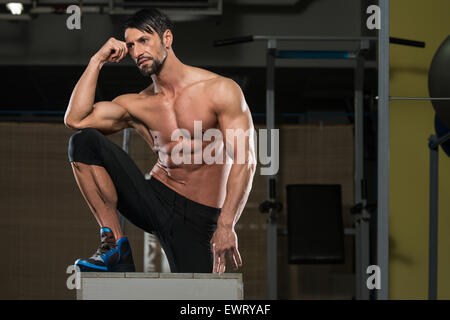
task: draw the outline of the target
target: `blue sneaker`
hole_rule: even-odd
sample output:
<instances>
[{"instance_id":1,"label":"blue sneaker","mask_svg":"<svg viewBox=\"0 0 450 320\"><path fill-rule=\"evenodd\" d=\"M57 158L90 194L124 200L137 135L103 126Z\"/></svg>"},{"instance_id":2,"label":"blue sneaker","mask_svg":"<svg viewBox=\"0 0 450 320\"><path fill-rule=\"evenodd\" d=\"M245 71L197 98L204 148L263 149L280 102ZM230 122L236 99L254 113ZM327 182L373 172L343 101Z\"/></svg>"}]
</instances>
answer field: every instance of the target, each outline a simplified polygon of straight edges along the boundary
<instances>
[{"instance_id":1,"label":"blue sneaker","mask_svg":"<svg viewBox=\"0 0 450 320\"><path fill-rule=\"evenodd\" d=\"M91 257L87 259L78 259L74 264L79 268L81 272L135 272L135 267L129 242L126 237L121 237L116 242L113 232L108 228L105 227L100 229L101 244L95 254Z\"/></svg>"}]
</instances>

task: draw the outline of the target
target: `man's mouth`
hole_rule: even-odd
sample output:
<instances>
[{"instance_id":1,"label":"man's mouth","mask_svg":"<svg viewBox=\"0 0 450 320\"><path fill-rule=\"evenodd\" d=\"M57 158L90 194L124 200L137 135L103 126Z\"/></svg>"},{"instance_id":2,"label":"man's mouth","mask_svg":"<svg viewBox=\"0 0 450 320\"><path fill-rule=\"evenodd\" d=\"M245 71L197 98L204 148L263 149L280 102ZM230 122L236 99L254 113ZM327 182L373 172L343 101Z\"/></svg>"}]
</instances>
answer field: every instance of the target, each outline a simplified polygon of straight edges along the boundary
<instances>
[{"instance_id":1,"label":"man's mouth","mask_svg":"<svg viewBox=\"0 0 450 320\"><path fill-rule=\"evenodd\" d=\"M142 59L144 60L140 60L138 63L138 67L140 67L144 65L150 61L152 60L150 59Z\"/></svg>"}]
</instances>

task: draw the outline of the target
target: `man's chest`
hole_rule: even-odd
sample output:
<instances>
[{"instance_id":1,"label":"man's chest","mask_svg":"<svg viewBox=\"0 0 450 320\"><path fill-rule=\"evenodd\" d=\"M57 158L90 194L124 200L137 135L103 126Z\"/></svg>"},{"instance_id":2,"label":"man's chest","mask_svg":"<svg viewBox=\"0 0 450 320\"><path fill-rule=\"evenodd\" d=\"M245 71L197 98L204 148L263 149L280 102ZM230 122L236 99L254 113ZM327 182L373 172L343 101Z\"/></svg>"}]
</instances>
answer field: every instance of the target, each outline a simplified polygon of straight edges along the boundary
<instances>
[{"instance_id":1,"label":"man's chest","mask_svg":"<svg viewBox=\"0 0 450 320\"><path fill-rule=\"evenodd\" d=\"M175 97L169 98L158 96L152 97L153 99L145 101L141 101L128 109L130 113L136 121L137 125L135 128L145 137L151 138L151 142L157 146L169 146L177 142L181 137L191 139L202 138L203 134L207 129L218 128L218 120L211 101L208 97L203 94L187 91Z\"/></svg>"}]
</instances>

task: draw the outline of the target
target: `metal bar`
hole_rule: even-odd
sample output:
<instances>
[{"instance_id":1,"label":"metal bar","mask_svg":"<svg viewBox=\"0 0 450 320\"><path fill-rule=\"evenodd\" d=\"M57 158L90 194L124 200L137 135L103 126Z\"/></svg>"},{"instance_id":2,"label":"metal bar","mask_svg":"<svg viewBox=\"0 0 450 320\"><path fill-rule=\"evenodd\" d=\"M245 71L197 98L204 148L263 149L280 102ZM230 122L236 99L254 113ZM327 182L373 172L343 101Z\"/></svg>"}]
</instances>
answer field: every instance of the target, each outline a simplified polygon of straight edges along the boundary
<instances>
[{"instance_id":1,"label":"metal bar","mask_svg":"<svg viewBox=\"0 0 450 320\"><path fill-rule=\"evenodd\" d=\"M395 44L403 45L408 46L423 48L425 48L425 42L412 40L404 39L400 38L390 37L390 43Z\"/></svg>"},{"instance_id":2,"label":"metal bar","mask_svg":"<svg viewBox=\"0 0 450 320\"><path fill-rule=\"evenodd\" d=\"M109 5L97 6L82 6L81 10L83 14L100 13L115 15L123 15L132 14L139 10L137 8L124 8L120 7L116 5L112 11L109 9ZM204 15L218 15L222 13L217 10L193 10L171 9L163 9L161 10L169 15L183 15L187 16ZM57 8L51 7L38 6L29 10L30 14L51 14L57 12Z\"/></svg>"},{"instance_id":3,"label":"metal bar","mask_svg":"<svg viewBox=\"0 0 450 320\"><path fill-rule=\"evenodd\" d=\"M343 51L309 51L287 50L281 50L277 52L277 58L282 59L355 59L356 57L355 52Z\"/></svg>"},{"instance_id":4,"label":"metal bar","mask_svg":"<svg viewBox=\"0 0 450 320\"><path fill-rule=\"evenodd\" d=\"M389 297L389 290L388 286L389 282L389 123L390 119L389 114L389 87L390 81L389 77L390 49L389 41L390 23L390 15L389 11L390 5L390 0L379 1L381 17L381 28L378 34L379 39L378 43L379 79L378 87L379 92L378 119L378 154L377 159L378 176L377 195L378 199L377 214L377 263L381 271L381 288L377 292L377 299L386 301Z\"/></svg>"},{"instance_id":5,"label":"metal bar","mask_svg":"<svg viewBox=\"0 0 450 320\"><path fill-rule=\"evenodd\" d=\"M450 100L450 98L440 98L422 97L390 97L390 100L398 100L415 101L415 100L422 101L438 101L440 100L445 101Z\"/></svg>"},{"instance_id":6,"label":"metal bar","mask_svg":"<svg viewBox=\"0 0 450 320\"><path fill-rule=\"evenodd\" d=\"M218 4L217 2L217 9L221 14L223 11L223 0L217 0Z\"/></svg>"},{"instance_id":7,"label":"metal bar","mask_svg":"<svg viewBox=\"0 0 450 320\"><path fill-rule=\"evenodd\" d=\"M366 202L363 195L362 184L364 177L364 89L364 58L361 54L357 54L354 82L355 93L354 94L355 129L354 174L354 204L362 203L365 208ZM368 300L370 295L366 284L365 277L367 268L369 264L369 255L370 245L368 221L366 218L367 212L363 209L361 213L355 216L356 239L355 254L355 275L356 297L359 300Z\"/></svg>"},{"instance_id":8,"label":"metal bar","mask_svg":"<svg viewBox=\"0 0 450 320\"><path fill-rule=\"evenodd\" d=\"M16 1L8 0L0 0L0 4L6 4L12 2L20 3L23 4L27 5L32 4L32 1L30 0L14 0Z\"/></svg>"},{"instance_id":9,"label":"metal bar","mask_svg":"<svg viewBox=\"0 0 450 320\"><path fill-rule=\"evenodd\" d=\"M430 147L430 188L429 192L430 200L429 234L429 281L428 296L429 300L436 300L437 298L438 253L438 192L438 170L439 166L438 161L438 147ZM434 135L430 137L430 145L435 144L438 138Z\"/></svg>"},{"instance_id":10,"label":"metal bar","mask_svg":"<svg viewBox=\"0 0 450 320\"><path fill-rule=\"evenodd\" d=\"M277 113L278 118L279 117L290 117L305 118L324 117L322 118L331 117L346 117L346 118L355 116L353 112L347 112L345 113ZM252 117L265 117L267 113L251 113ZM374 112L365 112L364 115L366 117L372 116L376 113ZM1 115L1 110L0 113Z\"/></svg>"},{"instance_id":11,"label":"metal bar","mask_svg":"<svg viewBox=\"0 0 450 320\"><path fill-rule=\"evenodd\" d=\"M198 8L206 8L211 7L211 2L188 2L176 1L172 2L166 1L148 1L144 2L142 1L138 2L118 1L117 0L116 5L124 7L153 7L162 8L169 7L186 8L188 9L193 7Z\"/></svg>"},{"instance_id":12,"label":"metal bar","mask_svg":"<svg viewBox=\"0 0 450 320\"><path fill-rule=\"evenodd\" d=\"M361 234L360 219L355 219L355 298L360 301L362 295L360 282L363 277L361 259L361 249L362 251L361 245L362 243L361 238Z\"/></svg>"},{"instance_id":13,"label":"metal bar","mask_svg":"<svg viewBox=\"0 0 450 320\"><path fill-rule=\"evenodd\" d=\"M50 6L37 6L31 9L30 8L29 13L34 15L39 14L43 14L66 13L66 9L64 8L58 8ZM102 13L102 6L83 6L80 11L84 14L95 14Z\"/></svg>"},{"instance_id":14,"label":"metal bar","mask_svg":"<svg viewBox=\"0 0 450 320\"><path fill-rule=\"evenodd\" d=\"M354 184L354 204L357 204L361 202L361 183L363 172L363 162L361 162L361 155L363 155L363 136L362 127L363 123L361 118L362 114L363 92L362 82L364 78L360 71L361 67L360 56L358 56L356 63L356 67L354 71L354 111L355 115L354 122ZM362 244L361 214L354 215L355 223L355 296L358 301L362 299L364 289L361 284L364 283L363 279L364 277L362 265L362 253L363 249Z\"/></svg>"},{"instance_id":15,"label":"metal bar","mask_svg":"<svg viewBox=\"0 0 450 320\"><path fill-rule=\"evenodd\" d=\"M276 218L273 214L273 209L270 209L267 224L267 288L267 297L269 300L273 300L277 299L277 235L277 222ZM274 98L275 84L275 70L276 50L277 44L276 40L269 40L267 44L267 75L266 112L266 121L268 133L268 150L272 150L272 144L270 131L275 128L275 102ZM267 199L270 201L275 201L273 194L275 185L273 185L275 177L273 176L267 176Z\"/></svg>"},{"instance_id":16,"label":"metal bar","mask_svg":"<svg viewBox=\"0 0 450 320\"><path fill-rule=\"evenodd\" d=\"M166 14L174 21L180 17L188 17L217 16L223 14L219 9L213 8L206 10L195 9L191 10L184 10L176 8L174 9L165 8L160 10ZM139 10L138 8L134 9L130 8L129 9L125 8L121 8L116 5L113 12L104 12L113 15L128 15L133 14ZM181 20L176 20L179 21Z\"/></svg>"},{"instance_id":17,"label":"metal bar","mask_svg":"<svg viewBox=\"0 0 450 320\"><path fill-rule=\"evenodd\" d=\"M10 20L27 21L32 19L32 17L28 14L14 15L10 14L0 13L0 20Z\"/></svg>"},{"instance_id":18,"label":"metal bar","mask_svg":"<svg viewBox=\"0 0 450 320\"><path fill-rule=\"evenodd\" d=\"M243 36L241 37L237 37L226 39L220 40L216 40L213 42L213 46L224 46L229 45L243 43L250 42L254 41L253 36Z\"/></svg>"},{"instance_id":19,"label":"metal bar","mask_svg":"<svg viewBox=\"0 0 450 320\"><path fill-rule=\"evenodd\" d=\"M367 269L370 264L370 230L368 213L366 209L363 209L362 214L360 225L361 231L361 262L362 274L363 276L360 283L361 289L361 300L370 300L370 292L367 286L366 278L367 274ZM362 202L364 203L367 201L365 200Z\"/></svg>"},{"instance_id":20,"label":"metal bar","mask_svg":"<svg viewBox=\"0 0 450 320\"><path fill-rule=\"evenodd\" d=\"M344 228L344 235L353 236L356 234L356 229L352 228Z\"/></svg>"},{"instance_id":21,"label":"metal bar","mask_svg":"<svg viewBox=\"0 0 450 320\"><path fill-rule=\"evenodd\" d=\"M355 125L354 129L355 131L354 172L354 200L355 204L362 202L362 198L361 181L363 180L364 170L364 132L363 123L364 119L363 116L364 108L363 104L364 100L363 90L364 90L363 84L364 80L364 58L359 54L356 63L356 67L354 71L354 107L355 119L354 117Z\"/></svg>"},{"instance_id":22,"label":"metal bar","mask_svg":"<svg viewBox=\"0 0 450 320\"><path fill-rule=\"evenodd\" d=\"M447 133L447 134L439 138L435 139L430 139L430 148L435 149L433 148L437 148L440 145L450 140L450 133Z\"/></svg>"},{"instance_id":23,"label":"metal bar","mask_svg":"<svg viewBox=\"0 0 450 320\"><path fill-rule=\"evenodd\" d=\"M154 7L163 8L167 7L192 8L197 8L212 7L220 4L223 0L218 0L213 2L211 1L203 3L191 1L192 2L184 1L161 1L157 2L153 1L149 2L149 1L144 2L142 1L136 2L120 1L116 1L115 4L122 7L128 6L139 7ZM53 6L58 5L62 6L76 4L76 1L60 0L51 1L47 0L39 0L39 5ZM104 5L109 3L109 0L99 0L97 1L89 1L88 3L84 3L84 6L99 5ZM10 2L16 2L24 4L31 4L33 0L0 0L0 4L6 4Z\"/></svg>"},{"instance_id":24,"label":"metal bar","mask_svg":"<svg viewBox=\"0 0 450 320\"><path fill-rule=\"evenodd\" d=\"M214 46L221 46L230 45L248 42L257 41L269 41L273 40L286 41L348 41L352 42L363 41L375 41L378 39L375 37L326 37L304 36L274 36L252 35L248 35L246 36L241 36L219 40L216 40L213 42Z\"/></svg>"},{"instance_id":25,"label":"metal bar","mask_svg":"<svg viewBox=\"0 0 450 320\"><path fill-rule=\"evenodd\" d=\"M258 35L254 35L253 38L255 41L268 40L291 41L345 41L354 42L352 41L359 42L365 40L371 41L375 41L378 39L375 37L328 37L306 36L270 36Z\"/></svg>"},{"instance_id":26,"label":"metal bar","mask_svg":"<svg viewBox=\"0 0 450 320\"><path fill-rule=\"evenodd\" d=\"M306 36L274 36L256 35L255 35L245 37L251 40L250 41L270 40L291 41L378 41L380 37L328 37ZM388 37L389 43L414 47L425 48L426 44L425 42L393 37ZM225 41L229 42L222 45L239 43L243 41L234 41L235 39L244 38L242 37L237 37L235 38L231 38L224 40L217 40L217 42Z\"/></svg>"},{"instance_id":27,"label":"metal bar","mask_svg":"<svg viewBox=\"0 0 450 320\"><path fill-rule=\"evenodd\" d=\"M437 97L432 98L430 97L389 97L390 100L398 100L415 101L415 100L422 101L426 101L431 100L429 101L437 100L441 100L443 101L450 100L450 97L441 97L443 98ZM379 100L379 97L377 96L376 95L375 100Z\"/></svg>"},{"instance_id":28,"label":"metal bar","mask_svg":"<svg viewBox=\"0 0 450 320\"><path fill-rule=\"evenodd\" d=\"M291 41L357 41L377 41L380 39L376 37L327 37L305 36L275 36L253 35L249 35L251 36L238 37L214 41L219 45L228 45L252 41L268 40ZM423 48L426 46L425 42L412 40L393 37L389 37L389 43L408 46ZM243 38L246 41L242 41Z\"/></svg>"},{"instance_id":29,"label":"metal bar","mask_svg":"<svg viewBox=\"0 0 450 320\"><path fill-rule=\"evenodd\" d=\"M60 116L65 114L65 111L44 110L0 110L0 115L20 115L18 116L27 115L60 115Z\"/></svg>"}]
</instances>

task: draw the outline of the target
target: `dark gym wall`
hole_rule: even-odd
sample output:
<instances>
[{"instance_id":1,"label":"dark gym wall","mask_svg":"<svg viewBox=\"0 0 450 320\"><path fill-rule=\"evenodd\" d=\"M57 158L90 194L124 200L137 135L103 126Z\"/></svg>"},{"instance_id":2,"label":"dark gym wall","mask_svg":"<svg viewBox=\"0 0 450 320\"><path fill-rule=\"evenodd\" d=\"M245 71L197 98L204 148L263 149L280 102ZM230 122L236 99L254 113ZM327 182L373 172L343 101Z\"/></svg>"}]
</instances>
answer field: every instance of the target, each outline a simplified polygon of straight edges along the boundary
<instances>
[{"instance_id":1,"label":"dark gym wall","mask_svg":"<svg viewBox=\"0 0 450 320\"><path fill-rule=\"evenodd\" d=\"M251 34L274 35L341 36L359 36L361 23L360 0L301 0L297 6L291 7L298 0L272 1L257 0L253 1L236 0L232 1L224 1L222 16L200 21L177 22L175 28L174 49L178 57L185 63L195 65L226 66L265 66L265 44L261 42L218 48L212 46L213 41L218 39ZM67 15L50 15L46 14L28 22L0 21L0 64L69 65L79 64L84 65L88 62L90 56L95 53L111 35L123 40L122 17L92 14L85 14L82 19L81 30L70 31L66 27ZM348 49L355 46L351 43L313 43L295 44L280 44L282 48L286 45L293 49ZM278 65L325 66L334 66L351 65L352 61L283 61ZM131 64L131 60L127 59L127 63Z\"/></svg>"}]
</instances>

